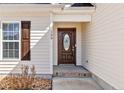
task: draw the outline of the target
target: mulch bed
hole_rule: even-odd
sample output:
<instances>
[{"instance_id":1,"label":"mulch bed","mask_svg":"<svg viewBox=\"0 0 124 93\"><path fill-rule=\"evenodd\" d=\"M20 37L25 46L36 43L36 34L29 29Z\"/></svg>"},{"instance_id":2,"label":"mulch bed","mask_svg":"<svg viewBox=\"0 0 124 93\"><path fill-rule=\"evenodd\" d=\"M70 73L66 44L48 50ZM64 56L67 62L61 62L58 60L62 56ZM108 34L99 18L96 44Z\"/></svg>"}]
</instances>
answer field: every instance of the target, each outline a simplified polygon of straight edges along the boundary
<instances>
[{"instance_id":1,"label":"mulch bed","mask_svg":"<svg viewBox=\"0 0 124 93\"><path fill-rule=\"evenodd\" d=\"M17 75L13 75L11 76L7 76L2 80L0 82L0 90L51 90L52 88L52 79L46 79L41 77L35 76L36 77L30 76L25 76Z\"/></svg>"}]
</instances>

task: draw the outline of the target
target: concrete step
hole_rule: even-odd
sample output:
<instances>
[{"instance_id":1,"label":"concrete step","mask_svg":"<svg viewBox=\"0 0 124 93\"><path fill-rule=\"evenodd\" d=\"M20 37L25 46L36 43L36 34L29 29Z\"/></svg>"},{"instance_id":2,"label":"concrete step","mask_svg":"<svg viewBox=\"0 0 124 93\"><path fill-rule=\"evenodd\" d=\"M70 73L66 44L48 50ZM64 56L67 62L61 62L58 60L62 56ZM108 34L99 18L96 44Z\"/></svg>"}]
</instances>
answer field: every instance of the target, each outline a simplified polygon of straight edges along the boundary
<instances>
[{"instance_id":1,"label":"concrete step","mask_svg":"<svg viewBox=\"0 0 124 93\"><path fill-rule=\"evenodd\" d=\"M56 77L66 77L71 78L72 76L72 78L74 77L77 78L75 77L80 78L86 78L91 77L91 73L81 66L54 66L53 76Z\"/></svg>"}]
</instances>

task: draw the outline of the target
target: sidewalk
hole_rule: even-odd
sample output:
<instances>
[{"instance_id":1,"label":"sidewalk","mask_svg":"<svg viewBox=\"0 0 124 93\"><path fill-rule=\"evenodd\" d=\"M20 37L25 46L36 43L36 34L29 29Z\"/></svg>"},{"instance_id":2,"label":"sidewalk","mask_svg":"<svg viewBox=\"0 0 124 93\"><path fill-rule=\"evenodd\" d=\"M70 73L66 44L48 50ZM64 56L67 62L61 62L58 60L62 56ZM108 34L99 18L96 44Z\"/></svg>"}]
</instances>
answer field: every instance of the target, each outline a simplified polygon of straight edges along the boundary
<instances>
[{"instance_id":1,"label":"sidewalk","mask_svg":"<svg viewBox=\"0 0 124 93\"><path fill-rule=\"evenodd\" d=\"M66 78L58 77L54 77L53 80L53 90L103 90L103 88L98 85L92 78Z\"/></svg>"}]
</instances>

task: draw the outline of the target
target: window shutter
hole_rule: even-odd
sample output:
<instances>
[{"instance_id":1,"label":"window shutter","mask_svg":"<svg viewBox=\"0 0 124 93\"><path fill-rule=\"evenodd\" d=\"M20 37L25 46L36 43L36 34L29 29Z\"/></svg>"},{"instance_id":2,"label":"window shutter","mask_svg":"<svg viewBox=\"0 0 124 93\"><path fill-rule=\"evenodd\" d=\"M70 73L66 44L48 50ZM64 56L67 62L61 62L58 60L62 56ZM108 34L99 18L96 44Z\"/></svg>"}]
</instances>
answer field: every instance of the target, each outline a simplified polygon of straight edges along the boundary
<instances>
[{"instance_id":1,"label":"window shutter","mask_svg":"<svg viewBox=\"0 0 124 93\"><path fill-rule=\"evenodd\" d=\"M21 31L22 29L21 34L21 60L30 60L30 21L22 21L21 24Z\"/></svg>"}]
</instances>

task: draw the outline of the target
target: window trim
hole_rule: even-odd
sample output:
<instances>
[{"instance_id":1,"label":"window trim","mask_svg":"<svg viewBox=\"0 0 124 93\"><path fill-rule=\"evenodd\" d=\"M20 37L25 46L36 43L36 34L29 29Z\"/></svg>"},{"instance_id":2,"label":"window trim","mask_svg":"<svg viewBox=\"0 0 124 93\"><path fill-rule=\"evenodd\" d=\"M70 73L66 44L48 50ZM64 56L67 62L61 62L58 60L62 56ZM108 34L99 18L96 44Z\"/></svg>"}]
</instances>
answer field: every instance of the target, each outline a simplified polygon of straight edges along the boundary
<instances>
[{"instance_id":1,"label":"window trim","mask_svg":"<svg viewBox=\"0 0 124 93\"><path fill-rule=\"evenodd\" d=\"M21 21L1 21L1 34L0 32L1 36L1 56L2 60L8 61L6 60L11 61L9 60L16 61L20 61L21 59ZM15 41L19 41L19 58L3 58L3 40L4 42L3 37L3 28L2 30L3 26L3 23L19 23L19 40L12 40ZM5 41L6 41L6 40L5 39Z\"/></svg>"}]
</instances>

